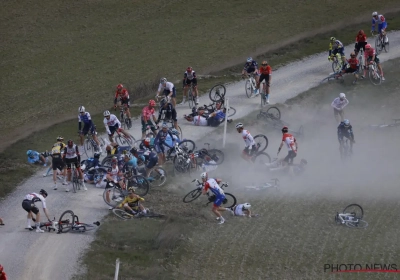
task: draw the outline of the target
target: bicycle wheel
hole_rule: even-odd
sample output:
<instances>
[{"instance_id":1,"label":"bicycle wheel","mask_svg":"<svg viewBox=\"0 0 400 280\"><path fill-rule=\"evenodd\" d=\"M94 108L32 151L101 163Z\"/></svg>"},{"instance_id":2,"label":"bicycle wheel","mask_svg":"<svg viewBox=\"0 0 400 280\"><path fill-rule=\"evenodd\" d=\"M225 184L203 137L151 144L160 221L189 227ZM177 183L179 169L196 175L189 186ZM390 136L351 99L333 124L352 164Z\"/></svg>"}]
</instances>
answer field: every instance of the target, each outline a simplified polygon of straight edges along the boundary
<instances>
[{"instance_id":1,"label":"bicycle wheel","mask_svg":"<svg viewBox=\"0 0 400 280\"><path fill-rule=\"evenodd\" d=\"M73 189L73 193L77 193L76 192L78 188L78 180L76 175L76 171L75 173L76 169L74 167L71 172L72 172L72 180L71 178Z\"/></svg>"},{"instance_id":2,"label":"bicycle wheel","mask_svg":"<svg viewBox=\"0 0 400 280\"><path fill-rule=\"evenodd\" d=\"M124 118L124 122L127 129L129 130L132 126L132 125L129 119L128 118Z\"/></svg>"},{"instance_id":3,"label":"bicycle wheel","mask_svg":"<svg viewBox=\"0 0 400 280\"><path fill-rule=\"evenodd\" d=\"M230 106L228 114L228 117L231 117L236 114L236 109Z\"/></svg>"},{"instance_id":4,"label":"bicycle wheel","mask_svg":"<svg viewBox=\"0 0 400 280\"><path fill-rule=\"evenodd\" d=\"M261 153L257 153L253 159L253 162L257 164L255 165L263 165L265 163L271 163L271 159L269 155L268 154L264 152L259 152Z\"/></svg>"},{"instance_id":5,"label":"bicycle wheel","mask_svg":"<svg viewBox=\"0 0 400 280\"><path fill-rule=\"evenodd\" d=\"M375 64L369 66L369 73L368 71L369 78L372 84L375 85L380 85L381 83L381 76L378 72L377 67Z\"/></svg>"},{"instance_id":6,"label":"bicycle wheel","mask_svg":"<svg viewBox=\"0 0 400 280\"><path fill-rule=\"evenodd\" d=\"M211 89L209 93L209 97L211 101L216 102L220 102L224 100L224 97L226 93L226 89L224 85L222 84L218 84L211 88Z\"/></svg>"},{"instance_id":7,"label":"bicycle wheel","mask_svg":"<svg viewBox=\"0 0 400 280\"><path fill-rule=\"evenodd\" d=\"M182 139L183 139L183 133L181 128L178 124L178 132L180 133L179 138Z\"/></svg>"},{"instance_id":8,"label":"bicycle wheel","mask_svg":"<svg viewBox=\"0 0 400 280\"><path fill-rule=\"evenodd\" d=\"M165 184L165 183L167 179L167 173L163 168L159 167L154 167L150 172L148 181L149 181L151 186L154 187L159 187Z\"/></svg>"},{"instance_id":9,"label":"bicycle wheel","mask_svg":"<svg viewBox=\"0 0 400 280\"><path fill-rule=\"evenodd\" d=\"M185 152L189 153L195 150L195 143L191 140L184 140L179 143L179 147L185 151Z\"/></svg>"},{"instance_id":10,"label":"bicycle wheel","mask_svg":"<svg viewBox=\"0 0 400 280\"><path fill-rule=\"evenodd\" d=\"M252 84L250 80L251 79L246 79L245 85L245 89L246 95L248 98L251 98L253 94L252 89Z\"/></svg>"},{"instance_id":11,"label":"bicycle wheel","mask_svg":"<svg viewBox=\"0 0 400 280\"><path fill-rule=\"evenodd\" d=\"M264 135L263 135L259 134L261 135L257 135L254 137L254 141L255 141L257 146L259 147L257 151L259 152L263 152L268 146L268 138Z\"/></svg>"},{"instance_id":12,"label":"bicycle wheel","mask_svg":"<svg viewBox=\"0 0 400 280\"><path fill-rule=\"evenodd\" d=\"M190 159L188 163L188 158L183 156L184 155L176 155L173 160L174 168L175 171L179 173L185 173L189 171L190 171L191 164Z\"/></svg>"},{"instance_id":13,"label":"bicycle wheel","mask_svg":"<svg viewBox=\"0 0 400 280\"><path fill-rule=\"evenodd\" d=\"M128 220L132 218L133 216L133 215L126 212L125 210L117 208L113 208L115 209L112 209L112 212L119 218L124 220Z\"/></svg>"},{"instance_id":14,"label":"bicycle wheel","mask_svg":"<svg viewBox=\"0 0 400 280\"><path fill-rule=\"evenodd\" d=\"M102 160L101 165L105 167L111 167L112 165L111 163L113 155L109 155L111 156L107 156Z\"/></svg>"},{"instance_id":15,"label":"bicycle wheel","mask_svg":"<svg viewBox=\"0 0 400 280\"><path fill-rule=\"evenodd\" d=\"M389 51L389 42L385 42L383 46L384 49L387 54Z\"/></svg>"},{"instance_id":16,"label":"bicycle wheel","mask_svg":"<svg viewBox=\"0 0 400 280\"><path fill-rule=\"evenodd\" d=\"M361 220L363 217L363 209L360 205L356 204L350 204L343 210L343 214L352 214L354 218Z\"/></svg>"},{"instance_id":17,"label":"bicycle wheel","mask_svg":"<svg viewBox=\"0 0 400 280\"><path fill-rule=\"evenodd\" d=\"M87 158L91 158L93 153L93 149L91 145L91 141L90 143L89 139L85 139L83 147L84 149L84 153L86 154Z\"/></svg>"},{"instance_id":18,"label":"bicycle wheel","mask_svg":"<svg viewBox=\"0 0 400 280\"><path fill-rule=\"evenodd\" d=\"M269 108L268 107L267 114L267 115L270 119L275 120L280 120L281 118L281 113L278 107L273 106Z\"/></svg>"},{"instance_id":19,"label":"bicycle wheel","mask_svg":"<svg viewBox=\"0 0 400 280\"><path fill-rule=\"evenodd\" d=\"M111 188L106 188L103 193L103 199L107 205L112 206L110 207L115 207L119 204L124 200L124 195L122 189L118 187L113 187Z\"/></svg>"},{"instance_id":20,"label":"bicycle wheel","mask_svg":"<svg viewBox=\"0 0 400 280\"><path fill-rule=\"evenodd\" d=\"M229 208L230 208L236 205L237 200L236 200L235 196L229 193L225 193L225 198L222 203L224 207Z\"/></svg>"},{"instance_id":21,"label":"bicycle wheel","mask_svg":"<svg viewBox=\"0 0 400 280\"><path fill-rule=\"evenodd\" d=\"M359 221L347 221L345 222L346 226L350 227L351 228L366 228L368 225L369 224L365 221L361 219L357 220Z\"/></svg>"},{"instance_id":22,"label":"bicycle wheel","mask_svg":"<svg viewBox=\"0 0 400 280\"><path fill-rule=\"evenodd\" d=\"M332 63L332 69L334 73L336 73L340 71L341 69L341 62L340 64L338 60L334 60Z\"/></svg>"},{"instance_id":23,"label":"bicycle wheel","mask_svg":"<svg viewBox=\"0 0 400 280\"><path fill-rule=\"evenodd\" d=\"M133 187L135 191L136 194L142 197L143 197L148 194L149 188L149 183L147 179L144 176L140 175L135 175L130 178L129 179L128 183L128 187Z\"/></svg>"},{"instance_id":24,"label":"bicycle wheel","mask_svg":"<svg viewBox=\"0 0 400 280\"><path fill-rule=\"evenodd\" d=\"M379 36L376 36L375 43L375 47L376 55L379 55L382 50L382 47L380 42L380 38L379 37L381 36L377 35Z\"/></svg>"},{"instance_id":25,"label":"bicycle wheel","mask_svg":"<svg viewBox=\"0 0 400 280\"><path fill-rule=\"evenodd\" d=\"M214 165L218 165L222 164L224 160L224 154L221 150L215 149L211 149L207 151L208 156L216 163ZM212 164L208 162L207 164L209 165L213 165L214 164Z\"/></svg>"},{"instance_id":26,"label":"bicycle wheel","mask_svg":"<svg viewBox=\"0 0 400 280\"><path fill-rule=\"evenodd\" d=\"M190 109L194 107L193 106L195 105L193 94L192 91L192 87L189 87L188 92L188 104Z\"/></svg>"},{"instance_id":27,"label":"bicycle wheel","mask_svg":"<svg viewBox=\"0 0 400 280\"><path fill-rule=\"evenodd\" d=\"M184 204L185 203L189 203L193 201L198 198L201 194L201 189L195 189L191 191L187 194L185 196L183 199Z\"/></svg>"},{"instance_id":28,"label":"bicycle wheel","mask_svg":"<svg viewBox=\"0 0 400 280\"><path fill-rule=\"evenodd\" d=\"M75 216L73 212L74 211L68 210L64 212L63 212L58 222L59 232L61 233L65 233L71 230L72 227L74 223L75 217Z\"/></svg>"}]
</instances>

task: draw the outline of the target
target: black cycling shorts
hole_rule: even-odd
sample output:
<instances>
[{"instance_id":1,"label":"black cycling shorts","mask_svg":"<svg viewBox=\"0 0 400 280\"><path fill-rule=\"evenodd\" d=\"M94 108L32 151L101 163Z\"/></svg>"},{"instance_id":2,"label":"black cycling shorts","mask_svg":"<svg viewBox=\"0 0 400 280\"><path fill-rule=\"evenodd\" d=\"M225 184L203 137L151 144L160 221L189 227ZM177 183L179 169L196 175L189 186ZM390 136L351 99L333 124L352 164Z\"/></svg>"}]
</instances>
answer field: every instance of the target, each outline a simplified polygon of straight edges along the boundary
<instances>
[{"instance_id":1,"label":"black cycling shorts","mask_svg":"<svg viewBox=\"0 0 400 280\"><path fill-rule=\"evenodd\" d=\"M362 50L365 51L365 47L367 44L367 42L357 42L355 45L355 49L353 49L357 52L361 51L360 50L360 49L364 49Z\"/></svg>"},{"instance_id":2,"label":"black cycling shorts","mask_svg":"<svg viewBox=\"0 0 400 280\"><path fill-rule=\"evenodd\" d=\"M285 162L289 163L293 163L293 159L297 156L297 153L292 150L291 149L288 153L288 154L284 159Z\"/></svg>"},{"instance_id":3,"label":"black cycling shorts","mask_svg":"<svg viewBox=\"0 0 400 280\"><path fill-rule=\"evenodd\" d=\"M197 78L193 78L192 80L188 79L184 80L183 84L184 86L187 85L193 84L193 86L197 86Z\"/></svg>"},{"instance_id":4,"label":"black cycling shorts","mask_svg":"<svg viewBox=\"0 0 400 280\"><path fill-rule=\"evenodd\" d=\"M31 200L30 200L24 199L26 200L23 200L22 204L22 208L29 213L32 212L35 214L36 214L40 211L39 210Z\"/></svg>"},{"instance_id":5,"label":"black cycling shorts","mask_svg":"<svg viewBox=\"0 0 400 280\"><path fill-rule=\"evenodd\" d=\"M71 169L72 162L74 164L76 168L79 168L80 167L80 163L78 159L78 157L74 157L76 158L65 158L65 162L67 166L67 169Z\"/></svg>"},{"instance_id":6,"label":"black cycling shorts","mask_svg":"<svg viewBox=\"0 0 400 280\"><path fill-rule=\"evenodd\" d=\"M261 74L260 76L259 83L261 84L264 79L265 81L267 86L269 86L269 77L270 75L265 74Z\"/></svg>"},{"instance_id":7,"label":"black cycling shorts","mask_svg":"<svg viewBox=\"0 0 400 280\"><path fill-rule=\"evenodd\" d=\"M57 169L61 170L64 169L65 165L64 161L62 159L61 155L59 154L55 155L53 155L52 162L52 170L55 171Z\"/></svg>"}]
</instances>

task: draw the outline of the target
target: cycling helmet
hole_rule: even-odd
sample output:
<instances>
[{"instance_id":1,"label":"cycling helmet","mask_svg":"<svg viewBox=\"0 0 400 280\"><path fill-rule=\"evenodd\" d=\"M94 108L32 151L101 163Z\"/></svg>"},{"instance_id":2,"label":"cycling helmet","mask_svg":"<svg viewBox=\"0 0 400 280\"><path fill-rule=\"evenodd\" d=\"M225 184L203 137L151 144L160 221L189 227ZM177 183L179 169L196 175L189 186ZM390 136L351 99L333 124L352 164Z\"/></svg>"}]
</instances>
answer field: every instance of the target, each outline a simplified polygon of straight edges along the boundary
<instances>
[{"instance_id":1,"label":"cycling helmet","mask_svg":"<svg viewBox=\"0 0 400 280\"><path fill-rule=\"evenodd\" d=\"M372 14L373 18L375 16L378 16L378 14L375 10Z\"/></svg>"},{"instance_id":2,"label":"cycling helmet","mask_svg":"<svg viewBox=\"0 0 400 280\"><path fill-rule=\"evenodd\" d=\"M151 146L150 145L150 140L151 142L150 138L146 138L143 140L143 144L147 147Z\"/></svg>"},{"instance_id":3,"label":"cycling helmet","mask_svg":"<svg viewBox=\"0 0 400 280\"><path fill-rule=\"evenodd\" d=\"M299 162L302 164L306 165L307 163L308 162L304 159L303 159Z\"/></svg>"},{"instance_id":4,"label":"cycling helmet","mask_svg":"<svg viewBox=\"0 0 400 280\"><path fill-rule=\"evenodd\" d=\"M284 126L281 131L283 132L281 133L287 133L288 131L288 127L286 126Z\"/></svg>"},{"instance_id":5,"label":"cycling helmet","mask_svg":"<svg viewBox=\"0 0 400 280\"><path fill-rule=\"evenodd\" d=\"M173 127L170 131L172 134L177 136L180 135L180 132L174 128Z\"/></svg>"},{"instance_id":6,"label":"cycling helmet","mask_svg":"<svg viewBox=\"0 0 400 280\"><path fill-rule=\"evenodd\" d=\"M85 113L85 107L84 106L80 106L78 109L79 113Z\"/></svg>"},{"instance_id":7,"label":"cycling helmet","mask_svg":"<svg viewBox=\"0 0 400 280\"><path fill-rule=\"evenodd\" d=\"M349 55L353 58L357 57L355 56L357 55L353 52Z\"/></svg>"},{"instance_id":8,"label":"cycling helmet","mask_svg":"<svg viewBox=\"0 0 400 280\"><path fill-rule=\"evenodd\" d=\"M156 106L156 102L153 100L149 100L149 106L154 106L152 107Z\"/></svg>"},{"instance_id":9,"label":"cycling helmet","mask_svg":"<svg viewBox=\"0 0 400 280\"><path fill-rule=\"evenodd\" d=\"M121 90L125 87L121 84L118 84L117 86L117 90Z\"/></svg>"},{"instance_id":10,"label":"cycling helmet","mask_svg":"<svg viewBox=\"0 0 400 280\"><path fill-rule=\"evenodd\" d=\"M30 155L34 152L32 150L28 150L26 154L28 155L26 156L32 156Z\"/></svg>"},{"instance_id":11,"label":"cycling helmet","mask_svg":"<svg viewBox=\"0 0 400 280\"><path fill-rule=\"evenodd\" d=\"M193 68L189 66L186 70L187 70L187 72L191 73L193 69L191 69Z\"/></svg>"},{"instance_id":12,"label":"cycling helmet","mask_svg":"<svg viewBox=\"0 0 400 280\"><path fill-rule=\"evenodd\" d=\"M63 141L65 139L61 136L58 136L57 139L57 141Z\"/></svg>"},{"instance_id":13,"label":"cycling helmet","mask_svg":"<svg viewBox=\"0 0 400 280\"><path fill-rule=\"evenodd\" d=\"M132 154L129 152L128 152L124 154L124 156L130 158L128 159L132 159Z\"/></svg>"},{"instance_id":14,"label":"cycling helmet","mask_svg":"<svg viewBox=\"0 0 400 280\"><path fill-rule=\"evenodd\" d=\"M358 32L359 35L364 35L364 33L365 35L364 30L359 30L359 34Z\"/></svg>"},{"instance_id":15,"label":"cycling helmet","mask_svg":"<svg viewBox=\"0 0 400 280\"><path fill-rule=\"evenodd\" d=\"M247 60L247 62L252 62L253 60L253 58L252 57L248 57Z\"/></svg>"},{"instance_id":16,"label":"cycling helmet","mask_svg":"<svg viewBox=\"0 0 400 280\"><path fill-rule=\"evenodd\" d=\"M365 47L366 51L367 50L371 49L371 45L370 44L366 44Z\"/></svg>"},{"instance_id":17,"label":"cycling helmet","mask_svg":"<svg viewBox=\"0 0 400 280\"><path fill-rule=\"evenodd\" d=\"M348 127L350 125L350 121L347 119L346 118L343 122L346 127Z\"/></svg>"},{"instance_id":18,"label":"cycling helmet","mask_svg":"<svg viewBox=\"0 0 400 280\"><path fill-rule=\"evenodd\" d=\"M42 188L39 192L39 194L44 195L47 197L48 195L48 193L43 189Z\"/></svg>"},{"instance_id":19,"label":"cycling helmet","mask_svg":"<svg viewBox=\"0 0 400 280\"><path fill-rule=\"evenodd\" d=\"M164 77L165 78L161 78L160 81L161 84L165 84L167 81L168 80Z\"/></svg>"},{"instance_id":20,"label":"cycling helmet","mask_svg":"<svg viewBox=\"0 0 400 280\"><path fill-rule=\"evenodd\" d=\"M167 123L163 122L165 123L162 123L161 127L164 128L168 128L168 127Z\"/></svg>"},{"instance_id":21,"label":"cycling helmet","mask_svg":"<svg viewBox=\"0 0 400 280\"><path fill-rule=\"evenodd\" d=\"M243 128L244 127L242 123L238 123L237 125L236 123L236 129Z\"/></svg>"},{"instance_id":22,"label":"cycling helmet","mask_svg":"<svg viewBox=\"0 0 400 280\"><path fill-rule=\"evenodd\" d=\"M111 115L109 111L107 109L105 112L104 110L103 116L106 117Z\"/></svg>"},{"instance_id":23,"label":"cycling helmet","mask_svg":"<svg viewBox=\"0 0 400 280\"><path fill-rule=\"evenodd\" d=\"M72 147L74 143L73 142L72 140L68 140L67 143L68 146L71 147Z\"/></svg>"},{"instance_id":24,"label":"cycling helmet","mask_svg":"<svg viewBox=\"0 0 400 280\"><path fill-rule=\"evenodd\" d=\"M117 163L118 161L117 157L115 156L114 155L111 159L112 164L113 163Z\"/></svg>"},{"instance_id":25,"label":"cycling helmet","mask_svg":"<svg viewBox=\"0 0 400 280\"><path fill-rule=\"evenodd\" d=\"M201 179L207 179L208 177L208 176L207 172L203 172L202 174L201 172Z\"/></svg>"},{"instance_id":26,"label":"cycling helmet","mask_svg":"<svg viewBox=\"0 0 400 280\"><path fill-rule=\"evenodd\" d=\"M346 95L344 93L340 93L339 96L340 99L342 99L346 98Z\"/></svg>"},{"instance_id":27,"label":"cycling helmet","mask_svg":"<svg viewBox=\"0 0 400 280\"><path fill-rule=\"evenodd\" d=\"M94 158L98 158L96 159L100 158L101 154L100 152L95 152L94 154Z\"/></svg>"},{"instance_id":28,"label":"cycling helmet","mask_svg":"<svg viewBox=\"0 0 400 280\"><path fill-rule=\"evenodd\" d=\"M336 40L336 38L334 37L330 37L330 41L332 42Z\"/></svg>"},{"instance_id":29,"label":"cycling helmet","mask_svg":"<svg viewBox=\"0 0 400 280\"><path fill-rule=\"evenodd\" d=\"M251 208L251 204L249 203L244 203L242 209L243 210L249 210Z\"/></svg>"},{"instance_id":30,"label":"cycling helmet","mask_svg":"<svg viewBox=\"0 0 400 280\"><path fill-rule=\"evenodd\" d=\"M263 67L264 66L268 64L266 60L265 60L263 61L262 62Z\"/></svg>"}]
</instances>

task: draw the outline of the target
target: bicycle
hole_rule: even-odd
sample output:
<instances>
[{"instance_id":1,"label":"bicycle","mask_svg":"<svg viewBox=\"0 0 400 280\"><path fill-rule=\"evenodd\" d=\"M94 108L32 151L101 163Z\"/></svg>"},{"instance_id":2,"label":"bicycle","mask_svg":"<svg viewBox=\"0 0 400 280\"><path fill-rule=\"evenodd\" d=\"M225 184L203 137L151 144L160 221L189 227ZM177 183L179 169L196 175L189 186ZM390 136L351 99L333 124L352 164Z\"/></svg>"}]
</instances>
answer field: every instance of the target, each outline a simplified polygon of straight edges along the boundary
<instances>
[{"instance_id":1,"label":"bicycle","mask_svg":"<svg viewBox=\"0 0 400 280\"><path fill-rule=\"evenodd\" d=\"M73 162L71 165L71 176L72 176L71 180L73 188L73 193L76 193L77 190L81 190L81 186L83 189L82 181L83 180L79 178L80 176L78 169L77 170L75 166Z\"/></svg>"},{"instance_id":2,"label":"bicycle","mask_svg":"<svg viewBox=\"0 0 400 280\"><path fill-rule=\"evenodd\" d=\"M191 191L187 194L185 196L183 199L184 204L185 203L189 203L197 199L202 194L202 190L203 184L198 179L194 179L191 183L196 182L196 184L197 188ZM225 192L225 194L224 192L225 198L222 203L223 207L230 208L234 206L235 206L237 201L235 196L229 193ZM208 192L207 191L208 202L204 205L206 206L211 203L215 201L216 196L214 194L210 196ZM223 189L229 186L227 182L222 182L220 188Z\"/></svg>"},{"instance_id":3,"label":"bicycle","mask_svg":"<svg viewBox=\"0 0 400 280\"><path fill-rule=\"evenodd\" d=\"M368 65L368 75L370 80L373 85L380 85L382 80L382 78L379 72L379 70L375 61L370 61Z\"/></svg>"},{"instance_id":4,"label":"bicycle","mask_svg":"<svg viewBox=\"0 0 400 280\"><path fill-rule=\"evenodd\" d=\"M168 123L172 125L169 128L170 133L172 130L172 129L176 128L174 126L173 120L169 119L171 120L161 120L164 122L168 124ZM183 137L183 135L181 127L178 124L178 129L175 130L177 130L179 134L177 135L175 135L182 139Z\"/></svg>"},{"instance_id":5,"label":"bicycle","mask_svg":"<svg viewBox=\"0 0 400 280\"><path fill-rule=\"evenodd\" d=\"M149 182L152 188L153 187L160 187L164 185L166 183L167 179L167 173L164 168L158 166L154 166L149 173L149 176L146 178Z\"/></svg>"},{"instance_id":6,"label":"bicycle","mask_svg":"<svg viewBox=\"0 0 400 280\"><path fill-rule=\"evenodd\" d=\"M342 63L343 63L341 59L341 55L338 53L335 55L331 55L332 61L332 69L334 73L342 72L341 71L343 65Z\"/></svg>"},{"instance_id":7,"label":"bicycle","mask_svg":"<svg viewBox=\"0 0 400 280\"><path fill-rule=\"evenodd\" d=\"M344 209L342 213L337 212L335 216L335 223L339 225L346 225L347 227L354 228L365 228L369 225L368 224L364 219L363 221L363 209L360 205L356 204L350 204Z\"/></svg>"},{"instance_id":8,"label":"bicycle","mask_svg":"<svg viewBox=\"0 0 400 280\"><path fill-rule=\"evenodd\" d=\"M277 189L281 186L280 185L279 179L275 178L274 178L270 180L270 183L267 183L267 182L261 185L257 185L255 184L246 186L243 188L250 190L254 190L258 191L263 190L271 190L269 189L279 190Z\"/></svg>"},{"instance_id":9,"label":"bicycle","mask_svg":"<svg viewBox=\"0 0 400 280\"><path fill-rule=\"evenodd\" d=\"M119 107L120 115L120 121L123 129L130 129L132 126L132 124L130 120L127 115L127 111L128 109L127 104L122 104L117 107ZM116 110L116 109L117 108L113 109Z\"/></svg>"},{"instance_id":10,"label":"bicycle","mask_svg":"<svg viewBox=\"0 0 400 280\"><path fill-rule=\"evenodd\" d=\"M127 145L132 147L136 141L134 137L130 134L127 132L125 130L123 134L118 128L115 132L117 135L115 136L115 140L118 145L123 146Z\"/></svg>"},{"instance_id":11,"label":"bicycle","mask_svg":"<svg viewBox=\"0 0 400 280\"><path fill-rule=\"evenodd\" d=\"M86 138L84 141L84 146L83 144L85 154L88 158L93 157L95 152L99 152L100 151L100 147L98 146L96 142L93 138L93 134L89 131L86 136ZM103 139L101 137L104 146L104 144L105 144ZM95 130L95 135L97 135L97 133ZM96 126L94 126L95 128L96 130Z\"/></svg>"},{"instance_id":12,"label":"bicycle","mask_svg":"<svg viewBox=\"0 0 400 280\"><path fill-rule=\"evenodd\" d=\"M248 98L250 98L252 97L254 92L258 89L256 87L256 83L255 74L253 73L249 73L251 74L247 74L247 78L245 82L245 91Z\"/></svg>"},{"instance_id":13,"label":"bicycle","mask_svg":"<svg viewBox=\"0 0 400 280\"><path fill-rule=\"evenodd\" d=\"M273 107L269 107L267 111L260 110L260 113L255 117L258 119L262 119L269 120L267 119L276 120L280 120L281 118L281 113L278 107L272 106Z\"/></svg>"},{"instance_id":14,"label":"bicycle","mask_svg":"<svg viewBox=\"0 0 400 280\"><path fill-rule=\"evenodd\" d=\"M108 206L115 207L120 203L121 203L128 194L128 190L122 188L118 183L107 181L106 187L103 193L103 199ZM134 175L129 178L128 183L128 188L133 187L137 195L144 197L148 193L149 189L149 183L145 177L141 175Z\"/></svg>"},{"instance_id":15,"label":"bicycle","mask_svg":"<svg viewBox=\"0 0 400 280\"><path fill-rule=\"evenodd\" d=\"M268 105L269 103L269 101L267 99L267 84L264 80L262 83L263 84L263 88L261 94L260 93L261 101L261 107L265 107L267 103ZM269 82L268 85L269 86L270 86Z\"/></svg>"},{"instance_id":16,"label":"bicycle","mask_svg":"<svg viewBox=\"0 0 400 280\"><path fill-rule=\"evenodd\" d=\"M358 73L361 73L362 74L365 68L365 61L364 52L362 48L361 48L359 52L360 53L359 57L358 61L359 59L359 66Z\"/></svg>"},{"instance_id":17,"label":"bicycle","mask_svg":"<svg viewBox=\"0 0 400 280\"><path fill-rule=\"evenodd\" d=\"M368 126L371 128L375 128L373 129L379 128L396 127L400 126L400 119L393 119L394 123L388 124L371 125Z\"/></svg>"},{"instance_id":18,"label":"bicycle","mask_svg":"<svg viewBox=\"0 0 400 280\"><path fill-rule=\"evenodd\" d=\"M372 34L375 38L375 47L376 55L378 55L384 50L387 54L389 51L389 41L385 31L383 31L379 34L374 34L374 32L372 32ZM386 43L386 39L387 37L387 41Z\"/></svg>"},{"instance_id":19,"label":"bicycle","mask_svg":"<svg viewBox=\"0 0 400 280\"><path fill-rule=\"evenodd\" d=\"M71 210L67 210L61 215L59 220L57 224L58 226L58 234L63 233L70 232L77 233L81 233L92 230L101 225L100 224L99 220L91 224L84 223L79 221L79 217Z\"/></svg>"},{"instance_id":20,"label":"bicycle","mask_svg":"<svg viewBox=\"0 0 400 280\"><path fill-rule=\"evenodd\" d=\"M193 84L194 83L191 83L188 88L187 95L188 93L187 101L188 99L188 104L190 109L194 107L196 103L196 98L193 94L194 89Z\"/></svg>"},{"instance_id":21,"label":"bicycle","mask_svg":"<svg viewBox=\"0 0 400 280\"><path fill-rule=\"evenodd\" d=\"M322 84L322 83L326 82L330 83L332 81L336 81L342 83L344 82L344 79L342 74L340 68L338 72L334 72L329 74L329 76L328 76L322 80L321 81L320 83Z\"/></svg>"},{"instance_id":22,"label":"bicycle","mask_svg":"<svg viewBox=\"0 0 400 280\"><path fill-rule=\"evenodd\" d=\"M340 145L340 154L342 159L346 159L351 157L352 155L352 147L350 143L349 144L350 140L348 138L344 138L346 139L343 139Z\"/></svg>"}]
</instances>

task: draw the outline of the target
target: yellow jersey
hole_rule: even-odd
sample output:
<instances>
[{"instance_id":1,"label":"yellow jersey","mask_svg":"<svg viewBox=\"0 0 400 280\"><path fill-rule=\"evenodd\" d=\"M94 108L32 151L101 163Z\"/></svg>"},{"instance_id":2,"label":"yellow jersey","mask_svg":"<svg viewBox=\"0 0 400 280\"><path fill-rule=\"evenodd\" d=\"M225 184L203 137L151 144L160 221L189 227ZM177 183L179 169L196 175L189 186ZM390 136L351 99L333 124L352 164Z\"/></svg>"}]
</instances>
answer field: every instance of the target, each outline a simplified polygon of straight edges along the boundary
<instances>
[{"instance_id":1,"label":"yellow jersey","mask_svg":"<svg viewBox=\"0 0 400 280\"><path fill-rule=\"evenodd\" d=\"M60 155L62 151L65 147L66 145L62 142L56 142L53 146L51 151L52 155Z\"/></svg>"},{"instance_id":2,"label":"yellow jersey","mask_svg":"<svg viewBox=\"0 0 400 280\"><path fill-rule=\"evenodd\" d=\"M136 197L131 198L128 196L126 196L124 200L123 200L119 206L120 207L121 207L125 204L127 203L128 205L132 205L139 202L140 201L144 201L144 199L138 196Z\"/></svg>"}]
</instances>

